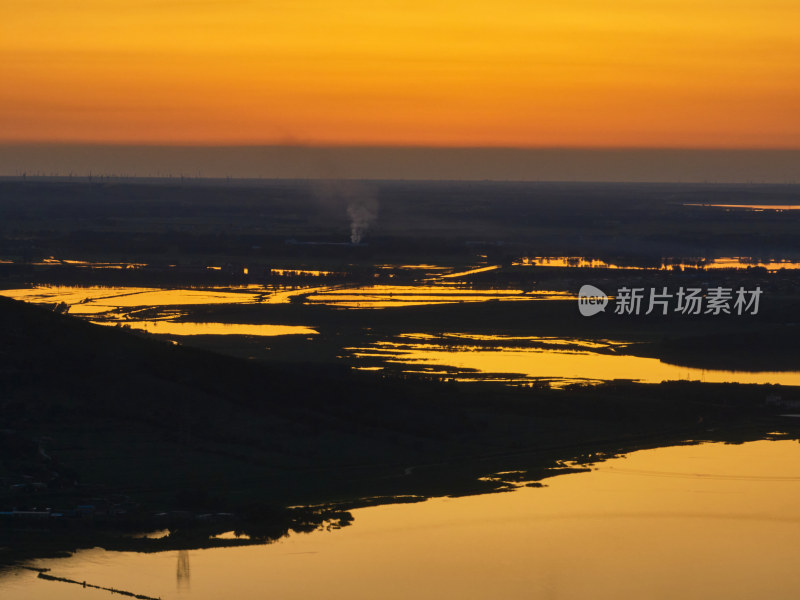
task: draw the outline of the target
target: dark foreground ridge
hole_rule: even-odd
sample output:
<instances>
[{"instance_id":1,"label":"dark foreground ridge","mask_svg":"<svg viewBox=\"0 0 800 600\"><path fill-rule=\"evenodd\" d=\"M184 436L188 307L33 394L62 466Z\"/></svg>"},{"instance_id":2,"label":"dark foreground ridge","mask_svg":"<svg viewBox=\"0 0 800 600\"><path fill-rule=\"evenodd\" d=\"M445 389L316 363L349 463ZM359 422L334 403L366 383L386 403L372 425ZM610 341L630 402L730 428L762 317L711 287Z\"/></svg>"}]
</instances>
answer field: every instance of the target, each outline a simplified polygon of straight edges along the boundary
<instances>
[{"instance_id":1,"label":"dark foreground ridge","mask_svg":"<svg viewBox=\"0 0 800 600\"><path fill-rule=\"evenodd\" d=\"M563 461L587 464L639 448L704 440L743 442L777 430L776 418L800 400L798 389L786 387L678 382L648 385L619 381L597 386L573 386L562 390L506 387L489 383L463 384L353 372L334 366L273 364L242 360L175 345L117 328L102 327L0 297L0 330L3 334L0 386L0 564L92 546L146 551L269 542L292 532L347 525L352 519L347 510L364 505L505 490L575 468ZM129 533L169 528L170 534L160 539L130 537ZM239 541L213 537L231 529L249 536Z\"/></svg>"}]
</instances>

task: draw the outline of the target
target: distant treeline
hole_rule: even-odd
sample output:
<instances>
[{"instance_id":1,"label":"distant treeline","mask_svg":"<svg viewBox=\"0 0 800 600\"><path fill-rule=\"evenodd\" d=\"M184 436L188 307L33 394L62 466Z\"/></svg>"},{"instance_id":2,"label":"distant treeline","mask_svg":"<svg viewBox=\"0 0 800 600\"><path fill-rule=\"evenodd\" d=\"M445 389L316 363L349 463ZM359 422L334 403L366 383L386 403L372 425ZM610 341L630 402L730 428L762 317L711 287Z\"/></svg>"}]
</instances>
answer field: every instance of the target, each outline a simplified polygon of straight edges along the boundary
<instances>
[{"instance_id":1,"label":"distant treeline","mask_svg":"<svg viewBox=\"0 0 800 600\"><path fill-rule=\"evenodd\" d=\"M319 181L276 181L253 187L222 183L205 185L64 182L0 180L0 256L14 256L26 261L49 255L67 258L112 255L119 257L170 256L171 261L190 256L288 257L293 258L323 257L348 261L411 257L466 257L487 253L491 261L502 262L517 256L556 255L608 255L653 262L668 257L763 256L800 257L800 211L752 211L715 208L701 204L796 204L800 185L563 184L452 182L369 182L369 193L375 204L375 218L365 231L364 246L349 246L350 228L347 206L362 188L354 184L350 192L334 193ZM290 241L338 242L341 246L294 244Z\"/></svg>"}]
</instances>

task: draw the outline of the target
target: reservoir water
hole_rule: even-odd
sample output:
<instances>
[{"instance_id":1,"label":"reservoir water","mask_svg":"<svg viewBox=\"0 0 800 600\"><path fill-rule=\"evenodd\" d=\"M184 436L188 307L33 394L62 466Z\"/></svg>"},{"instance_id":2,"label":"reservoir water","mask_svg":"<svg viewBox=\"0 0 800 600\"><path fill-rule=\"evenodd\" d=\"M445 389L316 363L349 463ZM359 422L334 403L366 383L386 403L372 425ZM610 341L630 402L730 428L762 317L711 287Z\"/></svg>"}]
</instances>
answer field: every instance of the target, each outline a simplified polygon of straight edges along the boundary
<instances>
[{"instance_id":1,"label":"reservoir water","mask_svg":"<svg viewBox=\"0 0 800 600\"><path fill-rule=\"evenodd\" d=\"M800 513L800 443L784 439L738 444L707 443L643 450L595 464L589 472L561 475L544 480L545 487L521 487L511 492L370 507L353 511L354 524L339 530L295 534L269 545L145 554L108 552L98 548L78 552L70 558L32 561L32 566L50 568L52 575L162 598L194 600L283 598L288 599L483 599L487 598L528 599L708 599L795 598L800 584ZM5 600L108 598L110 593L37 578L32 571L14 570L0 574L0 593Z\"/></svg>"}]
</instances>

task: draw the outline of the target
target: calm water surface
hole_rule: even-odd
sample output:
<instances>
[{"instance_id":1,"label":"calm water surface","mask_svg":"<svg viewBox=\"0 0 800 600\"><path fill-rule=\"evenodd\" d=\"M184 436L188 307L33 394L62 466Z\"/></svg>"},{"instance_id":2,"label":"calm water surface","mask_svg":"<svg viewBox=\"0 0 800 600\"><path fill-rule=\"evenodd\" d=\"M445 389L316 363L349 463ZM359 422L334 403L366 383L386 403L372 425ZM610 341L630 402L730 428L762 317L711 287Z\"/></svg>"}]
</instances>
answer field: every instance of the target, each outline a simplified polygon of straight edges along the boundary
<instances>
[{"instance_id":1,"label":"calm water surface","mask_svg":"<svg viewBox=\"0 0 800 600\"><path fill-rule=\"evenodd\" d=\"M515 492L366 508L354 511L354 525L337 531L294 535L272 545L153 554L115 553L97 549L78 552L72 558L34 561L35 566L52 568L51 574L167 599L208 600L221 598L356 599L458 598L593 599L647 598L652 599L795 599L800 585L800 512L800 445L794 440L752 442L739 445L705 444L642 451L594 465L592 472L563 475L546 480L547 488L520 488ZM0 592L4 600L108 598L110 593L36 579L35 572L17 571L0 576Z\"/></svg>"},{"instance_id":2,"label":"calm water surface","mask_svg":"<svg viewBox=\"0 0 800 600\"><path fill-rule=\"evenodd\" d=\"M184 305L286 303L301 295L307 304L324 304L345 308L376 308L459 302L485 302L491 300L562 300L575 296L562 291L477 290L439 283L420 285L395 285L296 287L268 287L252 285L236 288L174 289L111 287L44 286L0 291L4 295L31 302L49 304L66 301L72 314L107 324L120 323L153 333L178 336L203 335L240 335L268 337L282 335L316 336L317 330L298 325L201 323L179 322ZM476 336L452 334L463 338L463 344L440 344L431 334L405 334L409 342L380 341L363 347L345 348L357 368L375 370L387 365L407 365L410 370L452 376L461 379L484 378L546 380L556 387L575 382L629 379L650 383L672 380L800 385L800 371L765 371L759 372L698 369L666 364L657 359L595 351L592 346L608 346L613 344L583 340L548 338L546 347L502 346L502 342L516 342L524 338L494 336L497 347L487 348L469 344ZM159 315L153 318L151 309L158 309ZM573 348L557 348L560 343Z\"/></svg>"},{"instance_id":3,"label":"calm water surface","mask_svg":"<svg viewBox=\"0 0 800 600\"><path fill-rule=\"evenodd\" d=\"M381 368L384 364L407 365L411 370L434 374L450 374L457 379L483 379L487 375L506 379L523 378L547 380L553 388L576 382L593 382L615 379L630 379L648 383L676 380L765 384L800 385L800 371L737 371L702 369L669 364L654 358L593 351L614 344L566 338L526 338L532 343L544 343L547 347L498 346L490 348L470 345L470 336L465 336L461 345L444 344L433 341L434 336L406 335L409 341L397 342L382 341L363 348L346 348L348 352L370 369ZM525 338L489 336L499 343L525 340ZM568 349L561 349L557 346L572 346Z\"/></svg>"},{"instance_id":4,"label":"calm water surface","mask_svg":"<svg viewBox=\"0 0 800 600\"><path fill-rule=\"evenodd\" d=\"M198 323L190 322L177 322L169 320L157 320L155 321L129 321L123 322L132 328L156 334L184 336L191 335L240 335L268 337L282 335L317 335L317 331L311 328L302 326L259 324ZM111 322L98 322L96 324L112 326L118 324Z\"/></svg>"},{"instance_id":5,"label":"calm water surface","mask_svg":"<svg viewBox=\"0 0 800 600\"><path fill-rule=\"evenodd\" d=\"M700 258L693 260L669 260L656 267L647 267L659 270L671 270L676 267L683 269L696 269L701 268L706 270L725 269L745 269L749 267L762 267L771 272L783 269L800 269L800 261L787 259L762 259L750 257L741 257L731 256L710 259ZM595 268L633 270L637 270L644 267L628 264L621 264L580 256L548 257L535 256L521 258L513 262L514 266L577 268Z\"/></svg>"},{"instance_id":6,"label":"calm water surface","mask_svg":"<svg viewBox=\"0 0 800 600\"><path fill-rule=\"evenodd\" d=\"M81 316L96 315L126 309L212 304L246 304L257 303L278 304L287 303L297 296L303 296L306 303L343 307L375 308L465 302L484 302L490 300L574 299L576 294L560 291L546 291L524 292L520 290L481 290L465 289L446 282L435 285L301 286L281 287L269 287L250 285L237 288L175 289L120 287L97 287L36 285L29 288L0 290L0 294L16 299L34 303L49 304L64 302L70 305L70 314Z\"/></svg>"}]
</instances>

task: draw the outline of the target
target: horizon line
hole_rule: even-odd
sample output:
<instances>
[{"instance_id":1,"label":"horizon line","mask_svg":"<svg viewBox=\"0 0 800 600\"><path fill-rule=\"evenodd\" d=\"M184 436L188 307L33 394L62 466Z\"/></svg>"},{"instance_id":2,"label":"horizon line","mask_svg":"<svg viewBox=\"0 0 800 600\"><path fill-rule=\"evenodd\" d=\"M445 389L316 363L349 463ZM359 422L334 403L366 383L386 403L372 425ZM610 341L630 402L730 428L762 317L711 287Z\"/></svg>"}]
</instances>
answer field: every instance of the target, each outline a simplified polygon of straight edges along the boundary
<instances>
[{"instance_id":1,"label":"horizon line","mask_svg":"<svg viewBox=\"0 0 800 600\"><path fill-rule=\"evenodd\" d=\"M332 178L328 177L251 176L253 177L179 175L122 175L89 172L77 174L57 174L51 175L39 174L5 175L0 173L0 182L93 183L103 181L140 183L224 183L319 182L347 180L375 183L419 183L446 184L450 183L552 185L645 186L669 186L724 187L737 186L768 187L800 187L800 181L782 182L760 181L679 181L657 180L589 180L473 179L423 179L401 178L353 177Z\"/></svg>"},{"instance_id":2,"label":"horizon line","mask_svg":"<svg viewBox=\"0 0 800 600\"><path fill-rule=\"evenodd\" d=\"M201 178L270 179L355 179L372 180L457 181L642 182L797 183L800 178L800 149L776 148L713 148L539 147L535 148L501 147L256 145L240 146L202 146L50 143L0 144L0 175L13 176L35 173L46 176L67 176L78 173L127 177L157 178L178 175Z\"/></svg>"},{"instance_id":3,"label":"horizon line","mask_svg":"<svg viewBox=\"0 0 800 600\"><path fill-rule=\"evenodd\" d=\"M343 149L349 149L434 150L510 150L533 151L539 150L556 151L566 150L587 151L698 151L721 152L733 151L760 152L800 152L800 146L724 146L668 145L662 146L640 145L513 145L415 144L369 143L341 143L265 142L253 143L201 142L197 143L177 141L175 142L139 141L82 141L60 140L34 140L8 141L0 140L0 147L20 147L43 146L59 147L68 146L130 148L220 149L231 148L241 149L252 148Z\"/></svg>"}]
</instances>

